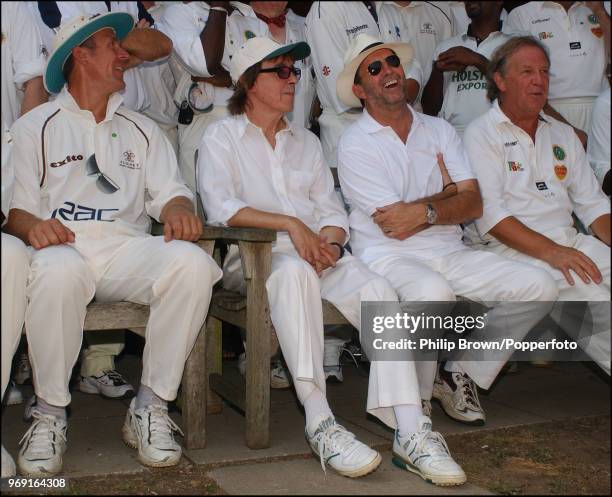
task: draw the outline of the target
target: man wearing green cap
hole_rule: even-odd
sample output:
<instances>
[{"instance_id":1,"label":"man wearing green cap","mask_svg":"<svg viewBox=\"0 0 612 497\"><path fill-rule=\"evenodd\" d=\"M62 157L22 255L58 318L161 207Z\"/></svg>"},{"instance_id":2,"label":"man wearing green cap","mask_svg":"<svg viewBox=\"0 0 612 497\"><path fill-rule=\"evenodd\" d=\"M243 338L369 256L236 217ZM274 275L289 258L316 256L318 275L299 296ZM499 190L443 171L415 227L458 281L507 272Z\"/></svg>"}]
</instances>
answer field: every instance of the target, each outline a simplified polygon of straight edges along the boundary
<instances>
[{"instance_id":1,"label":"man wearing green cap","mask_svg":"<svg viewBox=\"0 0 612 497\"><path fill-rule=\"evenodd\" d=\"M55 100L31 111L12 126L15 136L10 160L17 174L7 230L30 246L31 272L27 290L29 298L25 321L33 367L37 403L32 410L33 424L23 437L17 467L23 475L42 476L60 472L67 441L66 407L70 402L68 383L80 349L86 306L95 295L97 301L126 300L151 306L139 393L131 402L123 429L123 441L138 450L138 459L145 465L157 467L177 464L182 452L172 435L178 428L168 416L167 401L175 399L186 360L207 313L212 287L222 273L209 256L188 241L196 241L202 233L202 225L193 211L193 197L180 176L172 147L157 125L149 119L124 107L119 92L125 86L123 75L131 56L119 43L134 27L131 15L114 11L107 14L72 19L60 27L43 77L48 91L60 93ZM164 237L149 236L150 216L164 223Z\"/></svg>"}]
</instances>

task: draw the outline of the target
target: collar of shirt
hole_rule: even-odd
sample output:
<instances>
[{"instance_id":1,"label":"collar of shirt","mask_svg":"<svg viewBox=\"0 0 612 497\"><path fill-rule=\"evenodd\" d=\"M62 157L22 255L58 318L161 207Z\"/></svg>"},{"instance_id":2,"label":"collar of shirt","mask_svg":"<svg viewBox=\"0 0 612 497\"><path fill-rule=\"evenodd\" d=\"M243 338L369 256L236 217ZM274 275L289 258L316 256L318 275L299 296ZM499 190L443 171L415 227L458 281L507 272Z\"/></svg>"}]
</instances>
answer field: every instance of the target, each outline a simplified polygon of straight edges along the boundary
<instances>
[{"instance_id":1,"label":"collar of shirt","mask_svg":"<svg viewBox=\"0 0 612 497\"><path fill-rule=\"evenodd\" d=\"M404 9L409 9L413 8L418 7L427 3L428 2L420 1L412 1L407 5L403 5L405 6L400 5L395 2L385 2L388 3L395 4L397 8Z\"/></svg>"},{"instance_id":2,"label":"collar of shirt","mask_svg":"<svg viewBox=\"0 0 612 497\"><path fill-rule=\"evenodd\" d=\"M482 39L475 36L472 32L472 23L469 24L467 30L461 35L464 42L469 38L472 38L476 40L477 44L479 44L486 40L489 40L501 34L503 25L503 22L500 20L498 24L498 29L490 33L487 37Z\"/></svg>"},{"instance_id":3,"label":"collar of shirt","mask_svg":"<svg viewBox=\"0 0 612 497\"><path fill-rule=\"evenodd\" d=\"M237 1L230 1L230 5L236 9L229 15L233 15L236 11L241 15L246 17L250 17L257 18L256 14L250 5Z\"/></svg>"},{"instance_id":4,"label":"collar of shirt","mask_svg":"<svg viewBox=\"0 0 612 497\"><path fill-rule=\"evenodd\" d=\"M237 121L238 125L238 132L240 137L243 137L245 135L246 131L249 126L257 130L264 136L263 131L260 127L250 121L246 113L242 113ZM283 116L282 119L285 124L285 128L277 132L276 136L284 132L288 132L292 135L295 134L293 130L294 126L287 118L286 116Z\"/></svg>"},{"instance_id":5,"label":"collar of shirt","mask_svg":"<svg viewBox=\"0 0 612 497\"><path fill-rule=\"evenodd\" d=\"M504 123L509 124L512 126L517 127L511 120L502 110L499 105L498 98L492 103L492 117L495 125L499 125ZM551 125L550 121L541 110L538 117L538 127L541 124Z\"/></svg>"},{"instance_id":6,"label":"collar of shirt","mask_svg":"<svg viewBox=\"0 0 612 497\"><path fill-rule=\"evenodd\" d=\"M81 109L72 95L68 90L68 86L66 84L55 101L64 109L68 111L81 116L87 119L95 120L93 113L90 111L85 109ZM102 122L109 121L113 118L114 114L123 102L123 98L117 91L109 97L105 118Z\"/></svg>"},{"instance_id":7,"label":"collar of shirt","mask_svg":"<svg viewBox=\"0 0 612 497\"><path fill-rule=\"evenodd\" d=\"M395 133L390 126L384 126L377 121L369 114L364 107L362 117L357 121L363 131L369 134L373 134L383 130L390 130L395 136ZM409 137L413 132L414 130L423 125L423 120L414 110L409 104L406 104L412 115L413 119L409 133Z\"/></svg>"},{"instance_id":8,"label":"collar of shirt","mask_svg":"<svg viewBox=\"0 0 612 497\"><path fill-rule=\"evenodd\" d=\"M580 6L585 5L585 1L577 1L573 3L567 11L565 9L562 5L555 1L544 1L540 2L535 2L539 7L541 12L544 7L550 7L557 8L561 9L564 14L569 14L569 11Z\"/></svg>"}]
</instances>

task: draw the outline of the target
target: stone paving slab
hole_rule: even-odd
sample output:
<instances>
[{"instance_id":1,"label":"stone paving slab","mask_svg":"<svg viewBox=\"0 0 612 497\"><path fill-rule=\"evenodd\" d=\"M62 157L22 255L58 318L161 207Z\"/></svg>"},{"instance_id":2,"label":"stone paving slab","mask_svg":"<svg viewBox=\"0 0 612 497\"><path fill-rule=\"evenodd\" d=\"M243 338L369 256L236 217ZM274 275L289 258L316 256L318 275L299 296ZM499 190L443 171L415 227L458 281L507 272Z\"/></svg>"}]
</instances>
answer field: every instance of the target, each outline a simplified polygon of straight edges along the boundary
<instances>
[{"instance_id":1,"label":"stone paving slab","mask_svg":"<svg viewBox=\"0 0 612 497\"><path fill-rule=\"evenodd\" d=\"M237 495L251 494L256 495L424 495L493 495L489 491L468 483L457 487L440 487L427 483L418 476L396 467L392 464L390 451L382 452L383 461L376 472L361 478L353 479L340 476L329 469L324 474L317 459L310 459L272 462L264 464L251 464L225 467L212 470L209 474L228 494Z\"/></svg>"}]
</instances>

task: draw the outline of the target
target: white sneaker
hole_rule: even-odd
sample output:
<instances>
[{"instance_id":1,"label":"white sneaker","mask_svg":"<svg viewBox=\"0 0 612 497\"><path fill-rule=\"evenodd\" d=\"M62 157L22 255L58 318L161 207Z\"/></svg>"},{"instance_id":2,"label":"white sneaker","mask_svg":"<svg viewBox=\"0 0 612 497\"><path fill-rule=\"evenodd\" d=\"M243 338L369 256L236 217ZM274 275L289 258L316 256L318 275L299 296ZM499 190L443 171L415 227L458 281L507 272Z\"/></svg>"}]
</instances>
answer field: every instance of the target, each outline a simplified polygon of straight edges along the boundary
<instances>
[{"instance_id":1,"label":"white sneaker","mask_svg":"<svg viewBox=\"0 0 612 497\"><path fill-rule=\"evenodd\" d=\"M427 417L431 418L432 409L431 400L421 399L422 409L422 414Z\"/></svg>"},{"instance_id":2,"label":"white sneaker","mask_svg":"<svg viewBox=\"0 0 612 497\"><path fill-rule=\"evenodd\" d=\"M337 423L333 417L321 417L321 421L312 436L306 431L306 438L312 450L320 459L321 465L324 471L326 463L342 476L351 477L358 477L366 475L376 470L382 461L381 454L356 439L355 435Z\"/></svg>"},{"instance_id":3,"label":"white sneaker","mask_svg":"<svg viewBox=\"0 0 612 497\"><path fill-rule=\"evenodd\" d=\"M167 406L153 404L141 409L135 410L135 398L131 401L122 430L124 442L130 447L138 450L138 459L143 465L154 467L163 467L177 465L180 460L182 451L181 447L174 439L173 432L176 431L183 435L182 431L169 416Z\"/></svg>"},{"instance_id":4,"label":"white sneaker","mask_svg":"<svg viewBox=\"0 0 612 497\"><path fill-rule=\"evenodd\" d=\"M80 375L78 385L80 391L89 394L99 394L104 397L115 399L130 398L134 396L135 392L133 386L126 381L118 371L114 370L106 370L98 376L93 375L85 377Z\"/></svg>"},{"instance_id":5,"label":"white sneaker","mask_svg":"<svg viewBox=\"0 0 612 497\"><path fill-rule=\"evenodd\" d=\"M342 367L340 362L340 358L344 349L346 341L335 337L324 337L324 358L323 362L326 381L333 383L342 383L343 381Z\"/></svg>"},{"instance_id":6,"label":"white sneaker","mask_svg":"<svg viewBox=\"0 0 612 497\"><path fill-rule=\"evenodd\" d=\"M29 357L27 353L20 353L15 368L15 373L13 377L15 383L20 385L30 380L32 375L30 362Z\"/></svg>"},{"instance_id":7,"label":"white sneaker","mask_svg":"<svg viewBox=\"0 0 612 497\"><path fill-rule=\"evenodd\" d=\"M16 475L16 468L15 463L13 459L10 454L6 450L2 444L1 449L1 478L7 478L12 477Z\"/></svg>"},{"instance_id":8,"label":"white sneaker","mask_svg":"<svg viewBox=\"0 0 612 497\"><path fill-rule=\"evenodd\" d=\"M425 480L436 485L445 486L460 485L466 482L466 475L460 466L454 461L449 452L448 446L440 433L431 431L431 420L425 416L421 416L418 420L420 431L413 433L401 438L397 429L394 437L392 462L397 466L419 475Z\"/></svg>"},{"instance_id":9,"label":"white sneaker","mask_svg":"<svg viewBox=\"0 0 612 497\"><path fill-rule=\"evenodd\" d=\"M289 377L289 373L280 360L277 360L271 363L270 378L270 387L274 389L284 389L289 388L291 383ZM238 363L238 367L239 371L242 376L246 376L246 353L239 354Z\"/></svg>"},{"instance_id":10,"label":"white sneaker","mask_svg":"<svg viewBox=\"0 0 612 497\"><path fill-rule=\"evenodd\" d=\"M11 381L8 386L5 396L6 401L6 405L15 405L23 403L23 395L19 388Z\"/></svg>"},{"instance_id":11,"label":"white sneaker","mask_svg":"<svg viewBox=\"0 0 612 497\"><path fill-rule=\"evenodd\" d=\"M433 398L439 401L445 413L450 417L465 424L480 426L484 425L486 417L479 401L476 387L473 381L465 374L455 372L451 372L453 384L449 385L438 370L434 383L433 390Z\"/></svg>"},{"instance_id":12,"label":"white sneaker","mask_svg":"<svg viewBox=\"0 0 612 497\"><path fill-rule=\"evenodd\" d=\"M35 407L32 411L32 424L21 440L18 458L19 473L25 476L40 477L52 475L60 472L62 468L62 457L66 450L67 444L67 422L60 418L42 413Z\"/></svg>"}]
</instances>

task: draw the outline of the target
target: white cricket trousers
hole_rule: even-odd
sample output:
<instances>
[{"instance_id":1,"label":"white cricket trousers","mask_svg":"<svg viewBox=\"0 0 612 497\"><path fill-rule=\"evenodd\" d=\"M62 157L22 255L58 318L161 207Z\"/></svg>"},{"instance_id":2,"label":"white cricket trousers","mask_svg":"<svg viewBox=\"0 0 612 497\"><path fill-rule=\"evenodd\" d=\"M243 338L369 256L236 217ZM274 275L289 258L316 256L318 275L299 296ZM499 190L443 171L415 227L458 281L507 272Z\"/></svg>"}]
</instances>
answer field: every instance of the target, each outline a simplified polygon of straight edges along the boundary
<instances>
[{"instance_id":1,"label":"white cricket trousers","mask_svg":"<svg viewBox=\"0 0 612 497\"><path fill-rule=\"evenodd\" d=\"M210 112L193 115L192 123L188 125L178 124L178 163L180 172L183 179L190 190L195 194L197 186L195 153L199 148L204 132L209 125L229 115L226 105L215 105Z\"/></svg>"},{"instance_id":2,"label":"white cricket trousers","mask_svg":"<svg viewBox=\"0 0 612 497\"><path fill-rule=\"evenodd\" d=\"M590 129L592 112L595 101L597 97L571 97L565 98L549 99L549 104L573 126L589 134Z\"/></svg>"},{"instance_id":3,"label":"white cricket trousers","mask_svg":"<svg viewBox=\"0 0 612 497\"><path fill-rule=\"evenodd\" d=\"M487 322L492 324L486 328L486 335L497 338L499 333L511 333L507 337L519 341L549 312L558 295L556 284L547 271L537 270L532 266L506 259L495 254L466 248L447 255L429 258L403 254L392 254L377 259L368 265L372 270L388 279L402 301L440 302L454 302L457 295L479 302L502 301L487 313ZM488 389L513 352L509 349L505 355L498 354L495 361L462 361L460 366L480 388ZM418 361L416 366L421 397L427 400L431 399L436 371L436 361ZM520 306L515 305L516 301L526 302Z\"/></svg>"},{"instance_id":4,"label":"white cricket trousers","mask_svg":"<svg viewBox=\"0 0 612 497\"><path fill-rule=\"evenodd\" d=\"M313 268L297 254L290 241L280 239L272 249L271 273L266 284L272 322L276 331L281 349L293 379L299 401L303 403L316 387L325 395L326 387L323 365L324 339L322 298L332 302L354 327L360 331L361 301L384 301L397 302L397 295L386 280L370 271L362 262L348 254L339 260L335 268L327 268L319 278ZM366 411L393 428L397 427L393 406L404 404L421 405L414 362L402 361L373 361L370 368L367 404ZM229 289L244 292L243 273L237 253L234 249L228 256L224 271L224 286Z\"/></svg>"},{"instance_id":5,"label":"white cricket trousers","mask_svg":"<svg viewBox=\"0 0 612 497\"><path fill-rule=\"evenodd\" d=\"M26 312L26 329L32 362L36 394L52 405L65 406L70 403L69 380L80 350L87 304L95 297L97 302L118 301L123 300L150 306L150 315L146 329L141 383L149 387L161 398L169 401L175 399L183 373L184 365L207 314L213 286L222 276L222 272L211 257L191 242L175 241L165 242L162 236L141 235L105 235L102 226L99 233L89 232L87 236L77 231L74 245L51 246L37 251L32 248L31 277L27 288L29 302Z\"/></svg>"},{"instance_id":6,"label":"white cricket trousers","mask_svg":"<svg viewBox=\"0 0 612 497\"><path fill-rule=\"evenodd\" d=\"M25 245L22 241L15 237L2 232L1 239L1 254L2 292L1 303L2 367L2 399L6 390L10 377L12 359L20 340L26 308L26 288L30 267L29 255Z\"/></svg>"},{"instance_id":7,"label":"white cricket trousers","mask_svg":"<svg viewBox=\"0 0 612 497\"><path fill-rule=\"evenodd\" d=\"M592 259L599 269L603 278L600 284L591 283L586 284L573 272L574 286L568 283L562 272L552 267L542 260L536 259L506 246L498 246L495 251L506 257L533 265L546 271L552 276L558 287L560 301L576 301L605 302L610 303L611 295L611 281L610 248L605 244L595 237L579 233L573 228L557 229L544 235L561 245L577 249ZM568 335L576 340L577 344L610 376L610 337L611 317L609 305L595 305L590 307L594 325L591 336L579 340L580 330L575 327L576 322L568 316L563 317L556 306L550 315Z\"/></svg>"}]
</instances>

